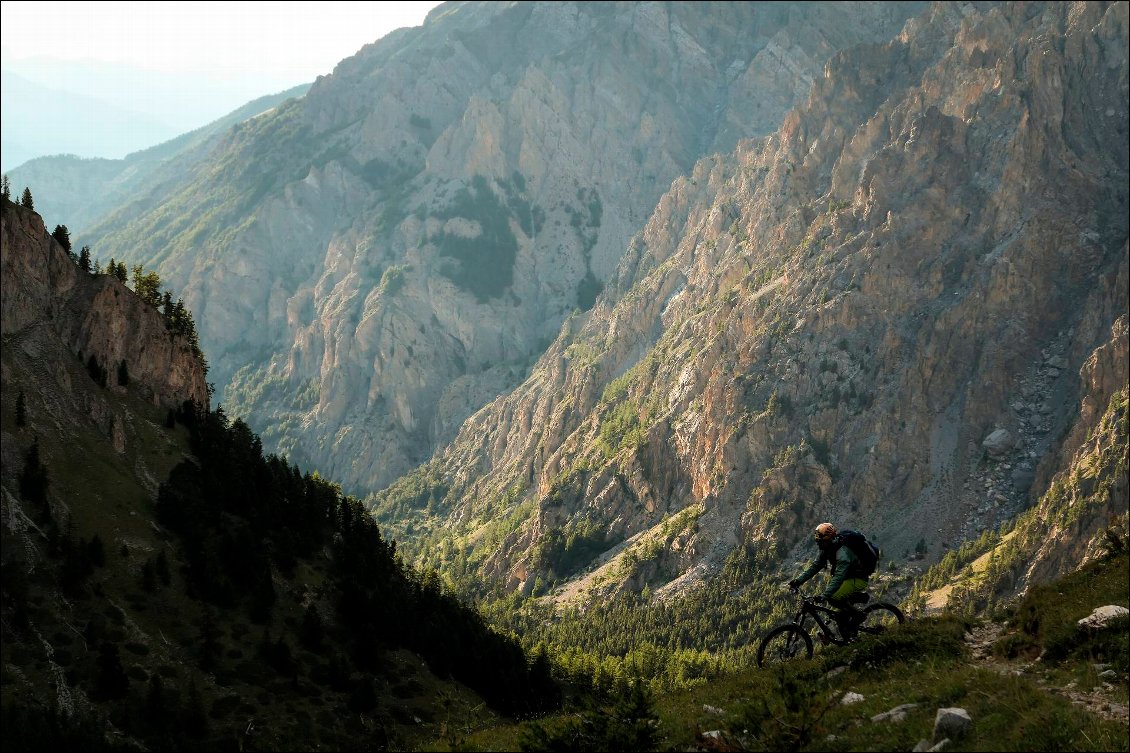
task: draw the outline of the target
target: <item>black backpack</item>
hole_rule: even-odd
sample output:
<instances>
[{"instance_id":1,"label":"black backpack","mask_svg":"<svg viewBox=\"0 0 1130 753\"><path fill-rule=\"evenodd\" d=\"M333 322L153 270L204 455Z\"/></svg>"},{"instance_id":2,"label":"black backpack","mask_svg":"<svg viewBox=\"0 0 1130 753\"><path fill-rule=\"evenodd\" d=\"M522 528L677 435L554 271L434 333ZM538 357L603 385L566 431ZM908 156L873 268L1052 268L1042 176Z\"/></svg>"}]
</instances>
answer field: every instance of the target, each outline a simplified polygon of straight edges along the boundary
<instances>
[{"instance_id":1,"label":"black backpack","mask_svg":"<svg viewBox=\"0 0 1130 753\"><path fill-rule=\"evenodd\" d=\"M846 528L838 534L836 538L839 544L847 546L857 557L862 575L869 576L876 571L882 552L860 532Z\"/></svg>"}]
</instances>

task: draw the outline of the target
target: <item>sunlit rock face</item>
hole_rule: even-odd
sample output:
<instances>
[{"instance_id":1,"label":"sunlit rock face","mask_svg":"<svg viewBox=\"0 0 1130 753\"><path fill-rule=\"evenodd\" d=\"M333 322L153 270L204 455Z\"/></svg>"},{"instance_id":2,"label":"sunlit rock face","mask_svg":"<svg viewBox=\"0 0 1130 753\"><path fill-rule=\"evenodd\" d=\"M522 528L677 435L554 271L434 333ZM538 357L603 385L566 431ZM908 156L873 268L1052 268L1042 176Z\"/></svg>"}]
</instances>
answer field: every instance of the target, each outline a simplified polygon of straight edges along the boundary
<instances>
[{"instance_id":1,"label":"sunlit rock face","mask_svg":"<svg viewBox=\"0 0 1130 753\"><path fill-rule=\"evenodd\" d=\"M922 5L894 3L603 3L551 3L451 3L438 7L421 28L401 30L364 48L316 82L306 95L234 127L156 203L140 199L81 237L103 258L114 256L156 268L195 313L219 395L231 412L246 416L268 446L338 479L353 492L380 488L422 461L454 434L468 415L520 383L572 312L588 310L663 193L705 154L731 151L740 138L769 133L823 74L825 63L846 46L891 38Z\"/></svg>"},{"instance_id":2,"label":"sunlit rock face","mask_svg":"<svg viewBox=\"0 0 1130 753\"><path fill-rule=\"evenodd\" d=\"M659 596L703 580L738 543L751 542L787 557L816 522L835 519L866 530L896 559L927 538L933 557L1030 507L1070 465L1126 377L1127 239L1127 4L1054 3L994 6L932 5L887 42L854 46L836 55L814 82L810 95L767 138L739 141L734 150L701 159L661 197L643 229L631 242L593 310L569 320L523 384L469 418L454 441L426 468L373 501L383 521L435 563L472 567L504 588L531 591L538 582L568 584L559 599L648 586ZM1125 511L1125 463L1110 504ZM1061 570L1081 552L1043 557Z\"/></svg>"},{"instance_id":3,"label":"sunlit rock face","mask_svg":"<svg viewBox=\"0 0 1130 753\"><path fill-rule=\"evenodd\" d=\"M45 370L43 386L45 392L58 374L48 366L63 348L70 358L79 357L84 363L93 359L108 372L107 389L124 393L127 387L161 407L179 409L188 399L206 407L209 401L205 364L183 337L170 333L163 315L109 275L83 273L47 231L39 214L10 204L4 209L2 217L2 255L0 259L0 299L2 303L2 330L6 346L18 348L34 359L39 357ZM122 362L126 364L123 380L118 378ZM79 395L64 386L62 391Z\"/></svg>"}]
</instances>

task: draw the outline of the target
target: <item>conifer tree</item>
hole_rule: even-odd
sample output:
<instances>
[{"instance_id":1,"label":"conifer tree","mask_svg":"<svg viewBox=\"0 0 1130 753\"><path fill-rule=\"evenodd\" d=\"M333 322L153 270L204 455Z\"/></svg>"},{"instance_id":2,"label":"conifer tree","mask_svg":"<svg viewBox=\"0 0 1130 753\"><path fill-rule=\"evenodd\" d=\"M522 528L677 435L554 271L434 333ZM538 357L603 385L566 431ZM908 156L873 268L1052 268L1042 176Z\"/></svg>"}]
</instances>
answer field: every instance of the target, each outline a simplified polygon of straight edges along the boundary
<instances>
[{"instance_id":1,"label":"conifer tree","mask_svg":"<svg viewBox=\"0 0 1130 753\"><path fill-rule=\"evenodd\" d=\"M97 662L95 682L95 696L104 699L115 699L123 697L128 692L129 678L126 674L122 665L117 645L109 642L103 642Z\"/></svg>"},{"instance_id":2,"label":"conifer tree","mask_svg":"<svg viewBox=\"0 0 1130 753\"><path fill-rule=\"evenodd\" d=\"M34 211L34 201L29 187L25 187L21 196L20 205L25 208Z\"/></svg>"},{"instance_id":3,"label":"conifer tree","mask_svg":"<svg viewBox=\"0 0 1130 753\"><path fill-rule=\"evenodd\" d=\"M183 712L182 724L188 736L199 739L208 734L208 719L200 692L194 680L190 685L186 702Z\"/></svg>"},{"instance_id":4,"label":"conifer tree","mask_svg":"<svg viewBox=\"0 0 1130 753\"><path fill-rule=\"evenodd\" d=\"M2 196L3 200L10 201L11 199L11 192L9 175L5 174L2 179Z\"/></svg>"},{"instance_id":5,"label":"conifer tree","mask_svg":"<svg viewBox=\"0 0 1130 753\"><path fill-rule=\"evenodd\" d=\"M95 534L87 544L87 556L90 563L96 567L101 567L105 565L105 551L103 542L99 534Z\"/></svg>"},{"instance_id":6,"label":"conifer tree","mask_svg":"<svg viewBox=\"0 0 1130 753\"><path fill-rule=\"evenodd\" d=\"M25 464L19 479L20 496L25 500L45 507L47 503L46 493L49 483L46 467L41 463L38 439L34 440L25 457Z\"/></svg>"},{"instance_id":7,"label":"conifer tree","mask_svg":"<svg viewBox=\"0 0 1130 753\"><path fill-rule=\"evenodd\" d=\"M72 249L72 244L70 239L69 230L66 225L58 224L55 227L51 235L68 254L70 254Z\"/></svg>"},{"instance_id":8,"label":"conifer tree","mask_svg":"<svg viewBox=\"0 0 1130 753\"><path fill-rule=\"evenodd\" d=\"M300 630L300 639L303 646L312 651L316 651L321 647L323 638L323 627L320 615L314 603L310 603L307 607Z\"/></svg>"},{"instance_id":9,"label":"conifer tree","mask_svg":"<svg viewBox=\"0 0 1130 753\"><path fill-rule=\"evenodd\" d=\"M91 255L90 249L88 245L84 245L79 254L78 263L81 270L88 273L92 272Z\"/></svg>"},{"instance_id":10,"label":"conifer tree","mask_svg":"<svg viewBox=\"0 0 1130 753\"><path fill-rule=\"evenodd\" d=\"M171 573L169 567L168 560L164 549L162 549L157 556L154 567L155 573L162 585L167 586L171 584Z\"/></svg>"}]
</instances>

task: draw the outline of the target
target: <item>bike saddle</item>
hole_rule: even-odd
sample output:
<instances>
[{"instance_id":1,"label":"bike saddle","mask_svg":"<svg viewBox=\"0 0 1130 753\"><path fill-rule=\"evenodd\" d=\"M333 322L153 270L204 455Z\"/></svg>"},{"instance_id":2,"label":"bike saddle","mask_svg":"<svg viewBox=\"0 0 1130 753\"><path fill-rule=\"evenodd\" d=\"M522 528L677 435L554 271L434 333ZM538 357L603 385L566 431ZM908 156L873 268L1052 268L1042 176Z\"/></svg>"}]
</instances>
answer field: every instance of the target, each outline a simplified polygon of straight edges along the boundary
<instances>
[{"instance_id":1,"label":"bike saddle","mask_svg":"<svg viewBox=\"0 0 1130 753\"><path fill-rule=\"evenodd\" d=\"M858 592L851 595L848 598L849 603L862 604L868 602L870 598L869 594L865 592Z\"/></svg>"}]
</instances>

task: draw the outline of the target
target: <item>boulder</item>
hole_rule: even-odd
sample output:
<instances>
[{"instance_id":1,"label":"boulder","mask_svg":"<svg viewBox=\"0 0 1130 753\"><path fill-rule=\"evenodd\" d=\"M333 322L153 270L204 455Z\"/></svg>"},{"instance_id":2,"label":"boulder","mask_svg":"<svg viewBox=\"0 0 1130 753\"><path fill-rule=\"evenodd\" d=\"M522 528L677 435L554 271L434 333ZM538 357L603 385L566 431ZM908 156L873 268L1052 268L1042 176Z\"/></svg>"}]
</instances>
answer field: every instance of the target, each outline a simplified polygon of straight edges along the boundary
<instances>
[{"instance_id":1,"label":"boulder","mask_svg":"<svg viewBox=\"0 0 1130 753\"><path fill-rule=\"evenodd\" d=\"M865 701L865 697L857 693L848 691L840 700L841 705L851 705Z\"/></svg>"},{"instance_id":2,"label":"boulder","mask_svg":"<svg viewBox=\"0 0 1130 753\"><path fill-rule=\"evenodd\" d=\"M1012 434L1006 429L1002 428L998 428L989 434L982 443L982 447L993 457L1001 457L1013 448L1015 440Z\"/></svg>"},{"instance_id":3,"label":"boulder","mask_svg":"<svg viewBox=\"0 0 1130 753\"><path fill-rule=\"evenodd\" d=\"M934 728L933 740L937 742L945 738L953 740L963 738L970 731L973 721L966 709L955 708L942 708L937 711Z\"/></svg>"},{"instance_id":4,"label":"boulder","mask_svg":"<svg viewBox=\"0 0 1130 753\"><path fill-rule=\"evenodd\" d=\"M918 703L906 703L898 706L888 711L875 715L870 720L875 723L884 722L901 722L906 718L908 711L917 707Z\"/></svg>"},{"instance_id":5,"label":"boulder","mask_svg":"<svg viewBox=\"0 0 1130 753\"><path fill-rule=\"evenodd\" d=\"M1127 616L1130 612L1126 607L1115 605L1107 605L1094 609L1092 613L1086 617L1079 620L1077 624L1081 627L1093 629L1101 629L1106 627L1111 621L1121 617Z\"/></svg>"}]
</instances>

